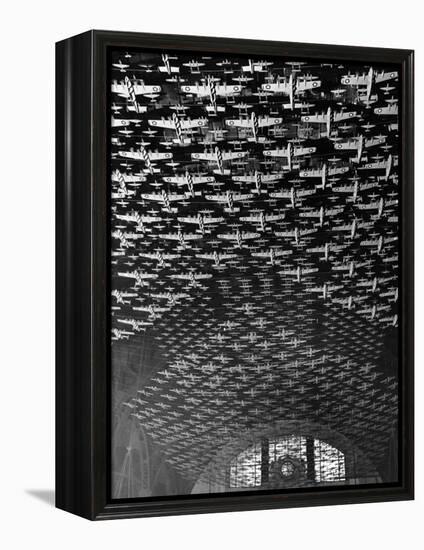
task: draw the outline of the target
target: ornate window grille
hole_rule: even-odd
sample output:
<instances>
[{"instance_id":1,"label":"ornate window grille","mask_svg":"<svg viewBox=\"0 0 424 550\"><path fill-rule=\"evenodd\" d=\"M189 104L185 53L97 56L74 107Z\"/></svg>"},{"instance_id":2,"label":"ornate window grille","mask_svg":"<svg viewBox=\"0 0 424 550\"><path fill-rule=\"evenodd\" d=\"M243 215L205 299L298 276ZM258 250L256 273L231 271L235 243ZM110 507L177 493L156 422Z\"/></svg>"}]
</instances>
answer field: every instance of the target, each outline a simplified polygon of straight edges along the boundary
<instances>
[{"instance_id":1,"label":"ornate window grille","mask_svg":"<svg viewBox=\"0 0 424 550\"><path fill-rule=\"evenodd\" d=\"M288 483L297 481L309 484L340 482L346 481L345 456L340 450L321 440L315 438L302 436L288 436L271 439L263 439L239 453L230 463L229 474L231 488L242 487L246 488L272 484L277 480Z\"/></svg>"}]
</instances>

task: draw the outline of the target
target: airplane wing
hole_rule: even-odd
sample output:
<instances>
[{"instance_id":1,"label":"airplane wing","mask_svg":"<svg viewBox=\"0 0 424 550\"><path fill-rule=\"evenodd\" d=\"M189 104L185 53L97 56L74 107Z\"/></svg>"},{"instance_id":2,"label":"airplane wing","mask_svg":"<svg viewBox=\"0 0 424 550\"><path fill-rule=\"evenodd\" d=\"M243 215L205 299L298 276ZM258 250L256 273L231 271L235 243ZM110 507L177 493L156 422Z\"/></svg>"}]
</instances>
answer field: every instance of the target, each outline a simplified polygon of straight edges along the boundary
<instances>
[{"instance_id":1,"label":"airplane wing","mask_svg":"<svg viewBox=\"0 0 424 550\"><path fill-rule=\"evenodd\" d=\"M398 77L398 72L396 71L391 71L393 72L388 72L384 73L384 72L381 73L376 75L375 79L377 83L379 83L387 81Z\"/></svg>"},{"instance_id":2,"label":"airplane wing","mask_svg":"<svg viewBox=\"0 0 424 550\"><path fill-rule=\"evenodd\" d=\"M155 94L161 91L161 85L146 85L139 83L134 84L129 80L124 82L118 83L116 82L112 83L111 90L112 92L124 97L128 97L130 94L130 88L137 95Z\"/></svg>"},{"instance_id":3,"label":"airplane wing","mask_svg":"<svg viewBox=\"0 0 424 550\"><path fill-rule=\"evenodd\" d=\"M367 74L360 75L356 74L358 75L346 75L341 78L341 84L348 85L360 86L364 86L368 85L369 81L369 75Z\"/></svg>"},{"instance_id":4,"label":"airplane wing","mask_svg":"<svg viewBox=\"0 0 424 550\"><path fill-rule=\"evenodd\" d=\"M188 216L186 217L178 217L178 221L185 223L198 223L198 220L196 216Z\"/></svg>"},{"instance_id":5,"label":"airplane wing","mask_svg":"<svg viewBox=\"0 0 424 550\"><path fill-rule=\"evenodd\" d=\"M168 197L169 201L177 201L186 199L186 195L182 194L169 194Z\"/></svg>"},{"instance_id":6,"label":"airplane wing","mask_svg":"<svg viewBox=\"0 0 424 550\"><path fill-rule=\"evenodd\" d=\"M248 200L254 197L255 196L251 193L237 193L237 192L232 194L232 197L234 201L243 201Z\"/></svg>"},{"instance_id":7,"label":"airplane wing","mask_svg":"<svg viewBox=\"0 0 424 550\"><path fill-rule=\"evenodd\" d=\"M323 114L307 115L301 116L301 121L304 122L309 122L326 124L328 119L328 117L327 113L321 113Z\"/></svg>"},{"instance_id":8,"label":"airplane wing","mask_svg":"<svg viewBox=\"0 0 424 550\"><path fill-rule=\"evenodd\" d=\"M281 124L284 120L280 117L273 117L263 116L265 117L261 117L258 119L258 123L259 127L266 127L274 125Z\"/></svg>"},{"instance_id":9,"label":"airplane wing","mask_svg":"<svg viewBox=\"0 0 424 550\"><path fill-rule=\"evenodd\" d=\"M309 196L315 194L315 190L311 189L312 190L305 189L301 189L296 191L296 195L299 197Z\"/></svg>"},{"instance_id":10,"label":"airplane wing","mask_svg":"<svg viewBox=\"0 0 424 550\"><path fill-rule=\"evenodd\" d=\"M188 234L184 233L184 240L192 240L201 239L202 237L202 235L198 234Z\"/></svg>"},{"instance_id":11,"label":"airplane wing","mask_svg":"<svg viewBox=\"0 0 424 550\"><path fill-rule=\"evenodd\" d=\"M275 257L278 257L292 254L292 250L279 250L273 249L273 253ZM267 257L271 256L269 251L264 251L266 252L252 252L252 256L261 257Z\"/></svg>"},{"instance_id":12,"label":"airplane wing","mask_svg":"<svg viewBox=\"0 0 424 550\"><path fill-rule=\"evenodd\" d=\"M129 96L127 87L123 83L117 84L119 83L113 83L111 87L112 94L113 93L115 93L121 96L125 96L125 98L128 94Z\"/></svg>"},{"instance_id":13,"label":"airplane wing","mask_svg":"<svg viewBox=\"0 0 424 550\"><path fill-rule=\"evenodd\" d=\"M352 223L349 224L341 225L334 226L334 231L352 231ZM339 267L335 266L334 269L348 269L348 267L344 266Z\"/></svg>"},{"instance_id":14,"label":"airplane wing","mask_svg":"<svg viewBox=\"0 0 424 550\"><path fill-rule=\"evenodd\" d=\"M253 122L252 124L252 119L231 119L224 121L227 126L233 127L252 128ZM280 124L283 122L283 118L261 117L257 119L257 123L259 127L265 127Z\"/></svg>"},{"instance_id":15,"label":"airplane wing","mask_svg":"<svg viewBox=\"0 0 424 550\"><path fill-rule=\"evenodd\" d=\"M162 219L161 217L151 216L146 215L142 215L141 217L141 221L144 222L148 223L161 221Z\"/></svg>"},{"instance_id":16,"label":"airplane wing","mask_svg":"<svg viewBox=\"0 0 424 550\"><path fill-rule=\"evenodd\" d=\"M366 139L364 144L366 148L385 143L387 138L385 137L387 136L383 136L383 137L376 138L378 137L374 137L367 139Z\"/></svg>"},{"instance_id":17,"label":"airplane wing","mask_svg":"<svg viewBox=\"0 0 424 550\"><path fill-rule=\"evenodd\" d=\"M325 251L325 247L323 246L317 246L315 247L307 248L307 252L318 253L324 252Z\"/></svg>"},{"instance_id":18,"label":"airplane wing","mask_svg":"<svg viewBox=\"0 0 424 550\"><path fill-rule=\"evenodd\" d=\"M304 80L298 79L296 85L296 91L301 92L302 92L313 89L319 88L321 85L321 81L319 80Z\"/></svg>"},{"instance_id":19,"label":"airplane wing","mask_svg":"<svg viewBox=\"0 0 424 550\"><path fill-rule=\"evenodd\" d=\"M342 208L333 208L327 209L325 210L325 214L330 215L336 215L339 213L343 212L344 208L340 207Z\"/></svg>"},{"instance_id":20,"label":"airplane wing","mask_svg":"<svg viewBox=\"0 0 424 550\"><path fill-rule=\"evenodd\" d=\"M132 159L137 160L144 160L144 159L141 152L139 151L119 151L119 155L123 157Z\"/></svg>"},{"instance_id":21,"label":"airplane wing","mask_svg":"<svg viewBox=\"0 0 424 550\"><path fill-rule=\"evenodd\" d=\"M133 272L118 272L118 276L132 278L137 278L137 274Z\"/></svg>"},{"instance_id":22,"label":"airplane wing","mask_svg":"<svg viewBox=\"0 0 424 550\"><path fill-rule=\"evenodd\" d=\"M237 152L223 152L221 153L223 160L230 160L240 158L242 158L248 154L248 152L246 151L241 151Z\"/></svg>"},{"instance_id":23,"label":"airplane wing","mask_svg":"<svg viewBox=\"0 0 424 550\"><path fill-rule=\"evenodd\" d=\"M141 182L146 181L147 177L138 175L137 176L130 174L123 174L117 170L112 173L112 181L114 181L118 182L123 181L126 183L130 182L133 183Z\"/></svg>"},{"instance_id":24,"label":"airplane wing","mask_svg":"<svg viewBox=\"0 0 424 550\"><path fill-rule=\"evenodd\" d=\"M250 119L228 119L230 120L225 120L225 124L228 126L232 127L251 128L252 128L252 120Z\"/></svg>"},{"instance_id":25,"label":"airplane wing","mask_svg":"<svg viewBox=\"0 0 424 550\"><path fill-rule=\"evenodd\" d=\"M386 168L386 162L384 161L377 161L375 162L367 163L363 165L358 167L358 169L379 169Z\"/></svg>"},{"instance_id":26,"label":"airplane wing","mask_svg":"<svg viewBox=\"0 0 424 550\"><path fill-rule=\"evenodd\" d=\"M342 185L340 186L331 188L336 192L347 193L351 193L355 190L355 186L353 185Z\"/></svg>"},{"instance_id":27,"label":"airplane wing","mask_svg":"<svg viewBox=\"0 0 424 550\"><path fill-rule=\"evenodd\" d=\"M210 95L210 90L208 86L207 85L203 85L185 86L185 85L181 87L181 91L186 93L195 94L200 97L206 97Z\"/></svg>"},{"instance_id":28,"label":"airplane wing","mask_svg":"<svg viewBox=\"0 0 424 550\"><path fill-rule=\"evenodd\" d=\"M134 84L133 86L135 94L138 95L143 95L159 93L161 90L161 86L159 85L150 85L138 84Z\"/></svg>"},{"instance_id":29,"label":"airplane wing","mask_svg":"<svg viewBox=\"0 0 424 550\"><path fill-rule=\"evenodd\" d=\"M141 198L148 200L152 200L162 202L164 202L164 197L162 194L156 193L143 193L142 195L141 193Z\"/></svg>"},{"instance_id":30,"label":"airplane wing","mask_svg":"<svg viewBox=\"0 0 424 550\"><path fill-rule=\"evenodd\" d=\"M145 160L145 155L140 151L119 151L119 155L124 156L122 157L138 160ZM155 152L148 152L147 155L150 160L155 160L172 159L173 154L169 152L165 153Z\"/></svg>"},{"instance_id":31,"label":"airplane wing","mask_svg":"<svg viewBox=\"0 0 424 550\"><path fill-rule=\"evenodd\" d=\"M284 149L280 149L266 150L263 152L264 156L279 157L288 157L289 153L289 149L287 148L282 148Z\"/></svg>"},{"instance_id":32,"label":"airplane wing","mask_svg":"<svg viewBox=\"0 0 424 550\"><path fill-rule=\"evenodd\" d=\"M145 257L151 259L158 259L160 256L160 253L144 253L140 252L139 255L140 256ZM179 255L173 254L161 254L161 257L162 255L163 259L168 260L174 259L179 257Z\"/></svg>"},{"instance_id":33,"label":"airplane wing","mask_svg":"<svg viewBox=\"0 0 424 550\"><path fill-rule=\"evenodd\" d=\"M164 239L173 240L180 240L180 235L176 233L169 233L165 234L160 234L159 237Z\"/></svg>"},{"instance_id":34,"label":"airplane wing","mask_svg":"<svg viewBox=\"0 0 424 550\"><path fill-rule=\"evenodd\" d=\"M310 211L308 212L300 212L299 216L302 217L314 217L318 218L321 216L321 212L319 211Z\"/></svg>"},{"instance_id":35,"label":"airplane wing","mask_svg":"<svg viewBox=\"0 0 424 550\"><path fill-rule=\"evenodd\" d=\"M208 125L208 120L205 118L201 118L197 119L180 120L180 123L183 129L188 129L196 127L204 127Z\"/></svg>"},{"instance_id":36,"label":"airplane wing","mask_svg":"<svg viewBox=\"0 0 424 550\"><path fill-rule=\"evenodd\" d=\"M175 129L175 123L173 120L167 119L161 119L159 120L155 119L151 119L147 121L150 126L165 128L168 129Z\"/></svg>"},{"instance_id":37,"label":"airplane wing","mask_svg":"<svg viewBox=\"0 0 424 550\"><path fill-rule=\"evenodd\" d=\"M171 159L173 156L173 154L169 152L165 153L157 152L149 152L148 154L150 159L153 160L158 160Z\"/></svg>"},{"instance_id":38,"label":"airplane wing","mask_svg":"<svg viewBox=\"0 0 424 550\"><path fill-rule=\"evenodd\" d=\"M290 198L292 195L291 189L286 191L282 190L283 191L273 192L269 194L271 198Z\"/></svg>"},{"instance_id":39,"label":"airplane wing","mask_svg":"<svg viewBox=\"0 0 424 550\"><path fill-rule=\"evenodd\" d=\"M179 185L187 184L187 180L186 176L177 176L171 177L173 176L169 177L164 177L163 180L170 183L175 183ZM215 177L205 176L192 176L192 179L193 183L209 183L215 181Z\"/></svg>"},{"instance_id":40,"label":"airplane wing","mask_svg":"<svg viewBox=\"0 0 424 550\"><path fill-rule=\"evenodd\" d=\"M285 218L285 214L265 214L264 219L269 222L270 221L276 221L281 220ZM252 215L241 217L240 218L241 221L256 222L260 222L261 220L261 215L259 214L252 214Z\"/></svg>"},{"instance_id":41,"label":"airplane wing","mask_svg":"<svg viewBox=\"0 0 424 550\"><path fill-rule=\"evenodd\" d=\"M359 141L357 140L348 140L350 141L342 142L338 142L334 145L335 149L342 150L357 150L359 147Z\"/></svg>"},{"instance_id":42,"label":"airplane wing","mask_svg":"<svg viewBox=\"0 0 424 550\"><path fill-rule=\"evenodd\" d=\"M316 147L295 147L293 150L293 155L295 156L299 156L307 154L316 152Z\"/></svg>"},{"instance_id":43,"label":"airplane wing","mask_svg":"<svg viewBox=\"0 0 424 550\"><path fill-rule=\"evenodd\" d=\"M145 257L151 259L157 259L158 255L157 253L144 253L140 252L139 255L140 256Z\"/></svg>"},{"instance_id":44,"label":"airplane wing","mask_svg":"<svg viewBox=\"0 0 424 550\"><path fill-rule=\"evenodd\" d=\"M173 274L169 275L170 278L174 278L181 279L185 280L190 279L190 275L185 273L181 273L177 274Z\"/></svg>"},{"instance_id":45,"label":"airplane wing","mask_svg":"<svg viewBox=\"0 0 424 550\"><path fill-rule=\"evenodd\" d=\"M226 96L233 95L241 93L242 87L243 86L235 85L218 85L215 87L217 95L222 96Z\"/></svg>"},{"instance_id":46,"label":"airplane wing","mask_svg":"<svg viewBox=\"0 0 424 550\"><path fill-rule=\"evenodd\" d=\"M204 217L203 220L204 223L207 224L219 223L224 221L224 218L222 217Z\"/></svg>"},{"instance_id":47,"label":"airplane wing","mask_svg":"<svg viewBox=\"0 0 424 550\"><path fill-rule=\"evenodd\" d=\"M270 182L277 181L283 177L284 175L283 173L280 173L276 174L259 174L261 181L265 183L266 182ZM255 173L250 175L234 176L232 177L233 181L249 182L251 183L256 182L256 177Z\"/></svg>"},{"instance_id":48,"label":"airplane wing","mask_svg":"<svg viewBox=\"0 0 424 550\"><path fill-rule=\"evenodd\" d=\"M357 204L357 208L367 210L377 209L380 208L380 202L372 202L368 203L361 203Z\"/></svg>"},{"instance_id":49,"label":"airplane wing","mask_svg":"<svg viewBox=\"0 0 424 550\"><path fill-rule=\"evenodd\" d=\"M379 107L374 109L374 113L378 115L394 115L398 114L398 105L396 104L392 104L394 105L389 105L385 107Z\"/></svg>"},{"instance_id":50,"label":"airplane wing","mask_svg":"<svg viewBox=\"0 0 424 550\"><path fill-rule=\"evenodd\" d=\"M327 287L330 292L333 291L339 290L339 289L343 288L343 285L330 285Z\"/></svg>"},{"instance_id":51,"label":"airplane wing","mask_svg":"<svg viewBox=\"0 0 424 550\"><path fill-rule=\"evenodd\" d=\"M210 153L205 152L201 153L192 153L191 155L192 159L197 160L203 160L216 162L217 157L216 153Z\"/></svg>"},{"instance_id":52,"label":"airplane wing","mask_svg":"<svg viewBox=\"0 0 424 550\"><path fill-rule=\"evenodd\" d=\"M223 194L205 195L205 197L208 201L209 200L220 202L227 202L227 194Z\"/></svg>"},{"instance_id":53,"label":"airplane wing","mask_svg":"<svg viewBox=\"0 0 424 550\"><path fill-rule=\"evenodd\" d=\"M272 83L262 84L261 89L266 92L267 91L275 93L283 93L288 94L290 91L291 87L289 82L275 82L277 83Z\"/></svg>"},{"instance_id":54,"label":"airplane wing","mask_svg":"<svg viewBox=\"0 0 424 550\"><path fill-rule=\"evenodd\" d=\"M270 215L265 215L265 220L268 221L277 221L281 220L285 218L285 214L268 214Z\"/></svg>"},{"instance_id":55,"label":"airplane wing","mask_svg":"<svg viewBox=\"0 0 424 550\"><path fill-rule=\"evenodd\" d=\"M169 69L171 73L179 73L180 68L175 66L170 66ZM158 69L161 72L168 72L168 68L164 66L159 66Z\"/></svg>"},{"instance_id":56,"label":"airplane wing","mask_svg":"<svg viewBox=\"0 0 424 550\"><path fill-rule=\"evenodd\" d=\"M299 172L299 176L300 178L307 177L321 177L322 175L322 169L307 169L309 170L304 170Z\"/></svg>"},{"instance_id":57,"label":"airplane wing","mask_svg":"<svg viewBox=\"0 0 424 550\"><path fill-rule=\"evenodd\" d=\"M136 221L136 217L128 214L122 215L118 215L117 213L116 217L121 220L127 221L128 222L132 222Z\"/></svg>"},{"instance_id":58,"label":"airplane wing","mask_svg":"<svg viewBox=\"0 0 424 550\"><path fill-rule=\"evenodd\" d=\"M259 233L247 232L243 232L241 233L242 239L254 239L260 237L260 235Z\"/></svg>"},{"instance_id":59,"label":"airplane wing","mask_svg":"<svg viewBox=\"0 0 424 550\"><path fill-rule=\"evenodd\" d=\"M341 167L329 168L328 173L331 177L331 175L335 175L345 173L349 171L349 167L345 166L343 167Z\"/></svg>"},{"instance_id":60,"label":"airplane wing","mask_svg":"<svg viewBox=\"0 0 424 550\"><path fill-rule=\"evenodd\" d=\"M259 215L250 215L252 216L240 217L241 222L242 221L253 222L258 222L261 220L261 216Z\"/></svg>"},{"instance_id":61,"label":"airplane wing","mask_svg":"<svg viewBox=\"0 0 424 550\"><path fill-rule=\"evenodd\" d=\"M234 176L232 177L233 181L250 182L255 182L256 180L256 179L255 175L247 175L245 176Z\"/></svg>"},{"instance_id":62,"label":"airplane wing","mask_svg":"<svg viewBox=\"0 0 424 550\"><path fill-rule=\"evenodd\" d=\"M358 116L358 113L354 111L347 112L343 111L343 112L334 113L334 121L337 122L345 120L352 118L354 118Z\"/></svg>"}]
</instances>

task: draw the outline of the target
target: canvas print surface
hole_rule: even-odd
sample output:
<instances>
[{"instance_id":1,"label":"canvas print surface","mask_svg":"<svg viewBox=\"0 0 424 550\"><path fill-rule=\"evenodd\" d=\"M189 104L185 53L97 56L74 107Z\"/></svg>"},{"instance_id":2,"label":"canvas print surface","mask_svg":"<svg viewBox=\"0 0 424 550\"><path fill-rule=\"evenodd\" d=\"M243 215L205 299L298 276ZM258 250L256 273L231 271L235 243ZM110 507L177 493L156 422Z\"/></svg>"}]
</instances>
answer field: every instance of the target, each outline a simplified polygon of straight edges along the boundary
<instances>
[{"instance_id":1,"label":"canvas print surface","mask_svg":"<svg viewBox=\"0 0 424 550\"><path fill-rule=\"evenodd\" d=\"M398 476L398 326L399 186L398 67L271 57L265 59L207 54L116 49L110 53L110 71L111 359L111 417L112 498L128 498L260 490L286 490L397 482Z\"/></svg>"}]
</instances>

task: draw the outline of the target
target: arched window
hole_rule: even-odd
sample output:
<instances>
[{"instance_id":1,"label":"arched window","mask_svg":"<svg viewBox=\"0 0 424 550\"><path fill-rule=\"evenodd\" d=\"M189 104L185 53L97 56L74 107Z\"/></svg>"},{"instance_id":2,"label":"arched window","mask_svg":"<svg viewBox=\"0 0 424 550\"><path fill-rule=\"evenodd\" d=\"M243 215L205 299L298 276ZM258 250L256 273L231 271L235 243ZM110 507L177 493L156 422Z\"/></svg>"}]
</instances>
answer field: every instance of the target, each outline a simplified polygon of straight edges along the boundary
<instances>
[{"instance_id":1,"label":"arched window","mask_svg":"<svg viewBox=\"0 0 424 550\"><path fill-rule=\"evenodd\" d=\"M229 475L229 484L231 488L242 487L248 488L262 486L316 484L342 482L346 481L345 456L340 450L319 439L306 436L285 436L271 439L263 439L247 448L240 453L230 462Z\"/></svg>"}]
</instances>

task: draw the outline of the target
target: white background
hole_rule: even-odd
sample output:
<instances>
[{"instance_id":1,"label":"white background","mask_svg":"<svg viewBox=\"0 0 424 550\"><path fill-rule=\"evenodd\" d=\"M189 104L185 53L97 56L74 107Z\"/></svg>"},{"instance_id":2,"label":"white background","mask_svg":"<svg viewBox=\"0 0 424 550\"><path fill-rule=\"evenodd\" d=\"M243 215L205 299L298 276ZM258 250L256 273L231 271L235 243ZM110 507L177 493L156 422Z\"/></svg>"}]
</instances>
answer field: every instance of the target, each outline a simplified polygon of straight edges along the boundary
<instances>
[{"instance_id":1,"label":"white background","mask_svg":"<svg viewBox=\"0 0 424 550\"><path fill-rule=\"evenodd\" d=\"M325 0L272 1L206 0L95 0L29 1L9 0L0 7L0 95L0 220L1 252L0 283L1 294L0 463L0 541L5 549L30 547L48 549L92 548L105 549L127 547L149 549L283 548L344 549L417 549L423 547L423 403L422 346L417 345L417 498L415 502L390 503L101 522L92 523L57 510L49 502L54 484L54 42L92 28L100 29L221 36L416 49L416 138L416 203L423 207L423 74L424 28L418 0L355 0L350 2ZM422 253L417 249L417 344L422 334L423 271ZM424 237L422 210L417 208L417 247Z\"/></svg>"}]
</instances>

